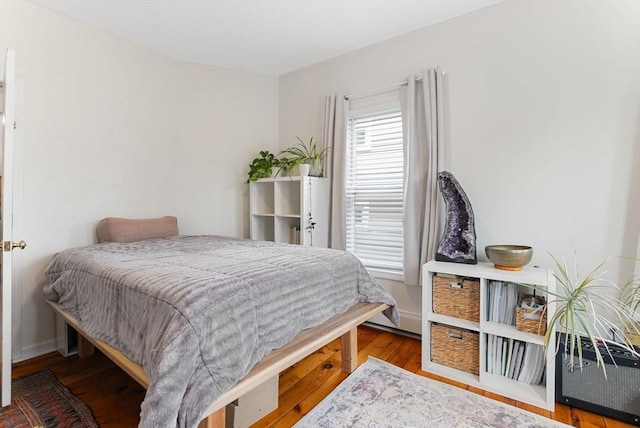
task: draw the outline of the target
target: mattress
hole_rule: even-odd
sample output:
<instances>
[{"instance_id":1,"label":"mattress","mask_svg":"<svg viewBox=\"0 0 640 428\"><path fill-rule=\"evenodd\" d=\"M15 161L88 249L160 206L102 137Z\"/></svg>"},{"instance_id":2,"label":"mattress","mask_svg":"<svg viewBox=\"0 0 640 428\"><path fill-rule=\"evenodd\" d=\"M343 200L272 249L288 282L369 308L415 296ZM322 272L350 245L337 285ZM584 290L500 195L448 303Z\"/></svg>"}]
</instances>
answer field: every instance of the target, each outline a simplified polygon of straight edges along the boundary
<instances>
[{"instance_id":1,"label":"mattress","mask_svg":"<svg viewBox=\"0 0 640 428\"><path fill-rule=\"evenodd\" d=\"M301 330L315 326L361 302L378 302L392 305L385 313L392 322L399 323L394 299L368 273L357 257L343 251L215 236L176 236L136 242L101 244L66 250L55 256L46 271L45 298L56 302L77 320L87 333L115 347L144 368L150 382L142 407L140 427L195 427L210 403L244 376L265 355L291 341Z\"/></svg>"}]
</instances>

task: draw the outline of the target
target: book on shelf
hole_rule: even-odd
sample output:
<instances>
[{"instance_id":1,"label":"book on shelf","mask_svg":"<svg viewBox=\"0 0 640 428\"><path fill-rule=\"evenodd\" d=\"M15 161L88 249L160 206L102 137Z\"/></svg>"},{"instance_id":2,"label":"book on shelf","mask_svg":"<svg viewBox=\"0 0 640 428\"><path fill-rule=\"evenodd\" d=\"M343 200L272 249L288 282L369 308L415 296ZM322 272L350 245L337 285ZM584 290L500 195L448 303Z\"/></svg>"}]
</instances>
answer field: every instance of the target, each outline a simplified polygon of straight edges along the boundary
<instances>
[{"instance_id":1,"label":"book on shelf","mask_svg":"<svg viewBox=\"0 0 640 428\"><path fill-rule=\"evenodd\" d=\"M289 241L291 244L295 244L299 245L301 244L300 237L300 228L296 226L294 226L290 228L290 237Z\"/></svg>"},{"instance_id":2,"label":"book on shelf","mask_svg":"<svg viewBox=\"0 0 640 428\"><path fill-rule=\"evenodd\" d=\"M504 360L502 376L507 376L511 364L513 353L514 343L514 339L510 338L509 340L508 338L508 345L507 352L506 356L502 356Z\"/></svg>"},{"instance_id":3,"label":"book on shelf","mask_svg":"<svg viewBox=\"0 0 640 428\"><path fill-rule=\"evenodd\" d=\"M499 374L504 375L506 371L506 365L508 357L508 351L509 347L508 344L509 340L507 338L503 338L503 342L501 360Z\"/></svg>"},{"instance_id":4,"label":"book on shelf","mask_svg":"<svg viewBox=\"0 0 640 428\"><path fill-rule=\"evenodd\" d=\"M506 283L506 302L503 308L504 317L502 322L509 325L515 325L516 321L516 309L518 297L518 285L514 283Z\"/></svg>"},{"instance_id":5,"label":"book on shelf","mask_svg":"<svg viewBox=\"0 0 640 428\"><path fill-rule=\"evenodd\" d=\"M501 289L501 281L493 281L493 280L489 282L489 304L488 306L489 310L488 317L488 321L497 322L498 318L498 313L497 309L500 296Z\"/></svg>"},{"instance_id":6,"label":"book on shelf","mask_svg":"<svg viewBox=\"0 0 640 428\"><path fill-rule=\"evenodd\" d=\"M489 280L489 287L488 310L488 321L493 322L511 325L515 325L515 309L517 304L518 292L518 284L494 280Z\"/></svg>"},{"instance_id":7,"label":"book on shelf","mask_svg":"<svg viewBox=\"0 0 640 428\"><path fill-rule=\"evenodd\" d=\"M486 361L487 365L486 370L489 373L493 373L493 368L494 348L493 350L494 340L497 338L493 335L489 334L488 336L487 334L487 356Z\"/></svg>"},{"instance_id":8,"label":"book on shelf","mask_svg":"<svg viewBox=\"0 0 640 428\"><path fill-rule=\"evenodd\" d=\"M500 374L502 351L502 344L503 338L499 336L497 336L495 342L496 343L495 347L494 364L494 368L493 373L496 374Z\"/></svg>"},{"instance_id":9,"label":"book on shelf","mask_svg":"<svg viewBox=\"0 0 640 428\"><path fill-rule=\"evenodd\" d=\"M507 375L508 378L513 379L516 372L519 372L519 364L521 363L522 355L522 347L523 343L515 339L514 342L508 370Z\"/></svg>"},{"instance_id":10,"label":"book on shelf","mask_svg":"<svg viewBox=\"0 0 640 428\"><path fill-rule=\"evenodd\" d=\"M489 334L487 335L486 362L487 360L486 370L488 373L500 375L525 383L534 384L539 384L544 380L545 368L545 358L543 346L515 339L502 337Z\"/></svg>"},{"instance_id":11,"label":"book on shelf","mask_svg":"<svg viewBox=\"0 0 640 428\"><path fill-rule=\"evenodd\" d=\"M536 356L534 361L536 362L535 366L535 370L532 376L531 383L538 384L542 382L545 370L545 366L544 361L545 363L544 347L540 345L531 344L531 346L534 346L536 350Z\"/></svg>"},{"instance_id":12,"label":"book on shelf","mask_svg":"<svg viewBox=\"0 0 640 428\"><path fill-rule=\"evenodd\" d=\"M544 356L544 348L540 345L530 343L526 343L522 366L517 380L524 383L533 384L538 384L542 379L544 372L545 359Z\"/></svg>"}]
</instances>

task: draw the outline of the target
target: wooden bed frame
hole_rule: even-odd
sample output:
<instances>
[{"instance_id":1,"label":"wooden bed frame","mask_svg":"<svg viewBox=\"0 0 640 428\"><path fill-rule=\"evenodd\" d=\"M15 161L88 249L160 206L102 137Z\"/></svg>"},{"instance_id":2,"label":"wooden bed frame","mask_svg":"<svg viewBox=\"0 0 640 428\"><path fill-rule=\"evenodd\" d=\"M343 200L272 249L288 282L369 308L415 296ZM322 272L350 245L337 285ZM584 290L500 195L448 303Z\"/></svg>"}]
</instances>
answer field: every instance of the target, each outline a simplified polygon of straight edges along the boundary
<instances>
[{"instance_id":1,"label":"wooden bed frame","mask_svg":"<svg viewBox=\"0 0 640 428\"><path fill-rule=\"evenodd\" d=\"M280 373L284 370L337 338L341 336L341 370L347 373L353 372L358 364L357 351L357 327L364 322L388 308L388 304L378 303L358 303L345 312L335 316L319 326L301 331L289 344L273 351L262 359L248 374L229 390L212 402L205 414L205 418L199 423L199 428L225 428L226 406ZM80 357L91 355L96 347L146 389L150 384L142 366L134 362L117 349L100 340L88 336L83 330L76 319L67 313L55 302L47 301L56 312L72 327L78 332L78 353Z\"/></svg>"}]
</instances>

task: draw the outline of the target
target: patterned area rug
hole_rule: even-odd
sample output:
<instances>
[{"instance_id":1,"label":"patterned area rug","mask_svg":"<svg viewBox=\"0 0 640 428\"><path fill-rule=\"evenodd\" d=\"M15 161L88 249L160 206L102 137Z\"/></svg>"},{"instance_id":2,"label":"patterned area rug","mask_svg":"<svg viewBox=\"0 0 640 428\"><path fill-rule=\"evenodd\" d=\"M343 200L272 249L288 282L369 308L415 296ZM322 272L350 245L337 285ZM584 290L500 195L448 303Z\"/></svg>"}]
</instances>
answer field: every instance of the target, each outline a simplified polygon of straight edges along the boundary
<instances>
[{"instance_id":1,"label":"patterned area rug","mask_svg":"<svg viewBox=\"0 0 640 428\"><path fill-rule=\"evenodd\" d=\"M367 361L357 369L309 413L296 424L295 428L364 427L443 427L472 428L485 427L552 428L568 426L540 416L455 387L420 376L380 360L370 357Z\"/></svg>"},{"instance_id":2,"label":"patterned area rug","mask_svg":"<svg viewBox=\"0 0 640 428\"><path fill-rule=\"evenodd\" d=\"M23 428L41 427L72 428L95 428L99 426L86 405L59 382L51 371L45 370L13 381L12 389L12 405L0 409L0 427Z\"/></svg>"}]
</instances>

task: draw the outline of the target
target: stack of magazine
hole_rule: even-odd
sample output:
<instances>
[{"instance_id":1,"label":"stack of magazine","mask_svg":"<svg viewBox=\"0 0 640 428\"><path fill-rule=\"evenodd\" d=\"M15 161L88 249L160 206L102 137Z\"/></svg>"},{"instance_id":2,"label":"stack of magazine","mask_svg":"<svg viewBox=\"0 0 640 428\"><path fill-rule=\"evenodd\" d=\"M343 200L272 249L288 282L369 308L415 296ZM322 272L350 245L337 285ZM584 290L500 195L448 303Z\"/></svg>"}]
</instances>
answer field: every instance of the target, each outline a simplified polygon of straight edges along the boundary
<instances>
[{"instance_id":1,"label":"stack of magazine","mask_svg":"<svg viewBox=\"0 0 640 428\"><path fill-rule=\"evenodd\" d=\"M545 355L543 346L510 338L506 338L489 334L487 337L487 372L504 376L524 383L533 384L539 384L544 380L545 362Z\"/></svg>"},{"instance_id":2,"label":"stack of magazine","mask_svg":"<svg viewBox=\"0 0 640 428\"><path fill-rule=\"evenodd\" d=\"M515 325L515 309L517 305L518 293L518 284L492 280L489 281L488 312L488 321L511 325Z\"/></svg>"}]
</instances>

